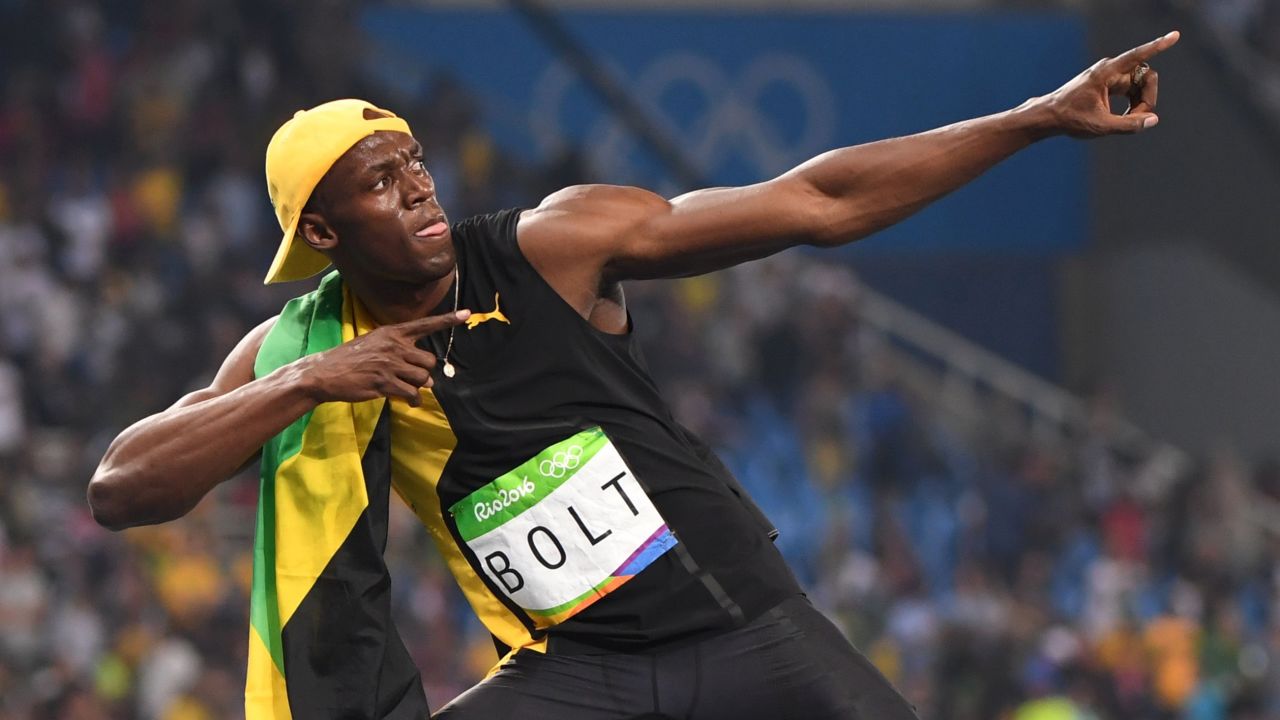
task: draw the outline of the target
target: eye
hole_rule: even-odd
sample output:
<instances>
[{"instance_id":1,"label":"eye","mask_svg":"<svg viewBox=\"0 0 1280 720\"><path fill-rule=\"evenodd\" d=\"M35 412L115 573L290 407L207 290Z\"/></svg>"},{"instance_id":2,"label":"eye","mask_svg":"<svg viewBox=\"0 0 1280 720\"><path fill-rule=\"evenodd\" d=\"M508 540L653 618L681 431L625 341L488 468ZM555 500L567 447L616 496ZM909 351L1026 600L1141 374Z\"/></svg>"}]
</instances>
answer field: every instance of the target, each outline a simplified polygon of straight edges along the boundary
<instances>
[{"instance_id":1,"label":"eye","mask_svg":"<svg viewBox=\"0 0 1280 720\"><path fill-rule=\"evenodd\" d=\"M415 158L410 166L411 170L417 174L425 174L426 172L425 161L421 158Z\"/></svg>"},{"instance_id":2,"label":"eye","mask_svg":"<svg viewBox=\"0 0 1280 720\"><path fill-rule=\"evenodd\" d=\"M372 186L371 190L379 191L388 187L390 180L389 176L383 176Z\"/></svg>"}]
</instances>

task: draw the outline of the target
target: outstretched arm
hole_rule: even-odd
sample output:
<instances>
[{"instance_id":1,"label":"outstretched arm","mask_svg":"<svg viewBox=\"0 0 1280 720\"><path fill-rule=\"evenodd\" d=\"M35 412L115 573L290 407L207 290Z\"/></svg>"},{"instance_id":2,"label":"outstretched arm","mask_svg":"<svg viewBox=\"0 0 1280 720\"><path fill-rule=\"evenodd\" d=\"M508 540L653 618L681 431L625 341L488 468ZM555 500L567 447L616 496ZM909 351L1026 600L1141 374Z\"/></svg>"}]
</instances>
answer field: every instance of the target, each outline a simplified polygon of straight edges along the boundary
<instances>
[{"instance_id":1,"label":"outstretched arm","mask_svg":"<svg viewBox=\"0 0 1280 720\"><path fill-rule=\"evenodd\" d=\"M1056 135L1087 138L1140 132L1155 125L1158 76L1151 70L1140 87L1133 87L1131 75L1138 66L1179 41L1176 31L1112 59L1104 59L1049 95L1035 98L1012 110L915 135L834 150L812 159L777 178L753 186L699 190L670 200L636 188L581 186L557 192L520 219L520 247L554 287L577 308L597 288L615 280L694 275L766 256L795 245L833 246L848 243L896 223L966 183L1033 142ZM1123 116L1111 113L1110 96L1123 94L1130 96L1130 108Z\"/></svg>"}]
</instances>

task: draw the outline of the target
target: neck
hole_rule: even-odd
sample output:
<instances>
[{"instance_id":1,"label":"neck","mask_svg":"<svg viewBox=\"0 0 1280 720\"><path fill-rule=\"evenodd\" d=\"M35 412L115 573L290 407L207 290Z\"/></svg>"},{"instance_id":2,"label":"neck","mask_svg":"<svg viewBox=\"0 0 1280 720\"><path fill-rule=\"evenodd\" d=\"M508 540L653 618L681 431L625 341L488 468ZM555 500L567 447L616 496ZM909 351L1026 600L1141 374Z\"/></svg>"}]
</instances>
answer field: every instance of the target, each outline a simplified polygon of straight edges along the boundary
<instances>
[{"instance_id":1,"label":"neck","mask_svg":"<svg viewBox=\"0 0 1280 720\"><path fill-rule=\"evenodd\" d=\"M396 324L422 318L435 309L451 290L455 276L456 268L442 277L423 283L398 282L379 279L372 281L363 277L342 277L376 322L380 325Z\"/></svg>"}]
</instances>

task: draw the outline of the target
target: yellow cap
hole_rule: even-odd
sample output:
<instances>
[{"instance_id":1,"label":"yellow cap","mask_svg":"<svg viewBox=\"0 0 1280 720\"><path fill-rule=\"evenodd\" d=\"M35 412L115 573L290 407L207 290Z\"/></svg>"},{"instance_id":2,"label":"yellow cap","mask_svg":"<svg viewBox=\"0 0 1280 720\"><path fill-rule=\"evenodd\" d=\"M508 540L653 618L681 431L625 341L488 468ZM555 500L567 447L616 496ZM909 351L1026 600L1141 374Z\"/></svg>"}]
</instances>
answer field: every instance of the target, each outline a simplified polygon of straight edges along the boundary
<instances>
[{"instance_id":1,"label":"yellow cap","mask_svg":"<svg viewBox=\"0 0 1280 720\"><path fill-rule=\"evenodd\" d=\"M266 154L266 175L269 195L284 234L280 246L265 280L267 284L303 279L323 271L329 264L328 258L305 243L296 233L300 215L316 186L336 161L362 139L377 131L394 131L411 134L408 124L402 119L363 100L341 99L322 104L308 110L299 111L279 128L270 141Z\"/></svg>"}]
</instances>

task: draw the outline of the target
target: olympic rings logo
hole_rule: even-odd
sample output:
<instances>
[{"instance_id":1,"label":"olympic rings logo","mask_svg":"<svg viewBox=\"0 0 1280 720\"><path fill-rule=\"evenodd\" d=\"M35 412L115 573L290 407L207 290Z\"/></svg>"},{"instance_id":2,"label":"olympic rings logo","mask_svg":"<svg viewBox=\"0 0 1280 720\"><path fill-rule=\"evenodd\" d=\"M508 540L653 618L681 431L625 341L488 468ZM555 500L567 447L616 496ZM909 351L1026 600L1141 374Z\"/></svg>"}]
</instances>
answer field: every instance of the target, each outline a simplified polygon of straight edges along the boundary
<instances>
[{"instance_id":1,"label":"olympic rings logo","mask_svg":"<svg viewBox=\"0 0 1280 720\"><path fill-rule=\"evenodd\" d=\"M832 146L836 127L835 101L829 83L809 61L793 55L773 53L759 55L735 77L731 77L713 60L691 52L674 52L657 58L630 80L616 65L609 68L612 75L626 84L663 130L689 153L696 165L711 175L726 163L748 159L762 177L773 176ZM535 85L530 118L531 131L543 154L555 155L571 136L587 151L594 169L604 177L643 181L646 164L636 151L639 143L613 113L601 114L584 129L579 106L583 92L576 75L558 61L547 68ZM673 99L696 109L682 114L670 111Z\"/></svg>"},{"instance_id":2,"label":"olympic rings logo","mask_svg":"<svg viewBox=\"0 0 1280 720\"><path fill-rule=\"evenodd\" d=\"M563 451L557 451L551 458L542 460L539 464L539 471L543 476L558 479L563 478L568 472L576 469L581 463L583 451L582 446L574 445Z\"/></svg>"}]
</instances>

